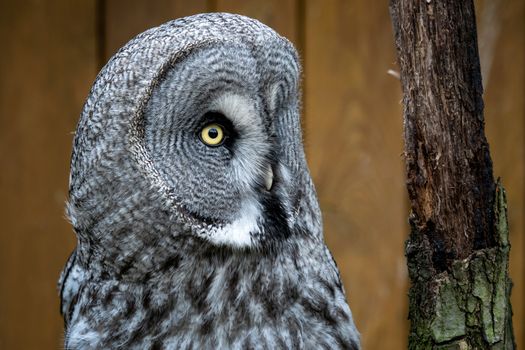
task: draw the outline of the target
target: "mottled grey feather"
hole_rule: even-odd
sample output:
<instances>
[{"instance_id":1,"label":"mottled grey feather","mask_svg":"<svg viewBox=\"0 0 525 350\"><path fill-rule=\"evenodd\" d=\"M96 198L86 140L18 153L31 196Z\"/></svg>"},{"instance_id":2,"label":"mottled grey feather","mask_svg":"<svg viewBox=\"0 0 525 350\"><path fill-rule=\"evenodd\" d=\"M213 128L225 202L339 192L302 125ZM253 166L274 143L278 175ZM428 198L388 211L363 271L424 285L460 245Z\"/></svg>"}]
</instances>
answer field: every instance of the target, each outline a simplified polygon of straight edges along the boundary
<instances>
[{"instance_id":1,"label":"mottled grey feather","mask_svg":"<svg viewBox=\"0 0 525 350\"><path fill-rule=\"evenodd\" d=\"M83 109L75 137L71 168L68 214L78 238L78 244L59 280L66 329L65 346L69 349L114 348L159 349L200 349L204 348L263 349L359 349L359 339L335 263L323 241L320 210L304 156L299 115L299 85L300 67L296 51L289 42L261 23L243 16L215 13L183 18L146 31L132 40L113 57L98 75ZM197 137L210 118L218 118L231 133L221 147L209 147ZM270 173L274 175L271 189L265 189Z\"/></svg>"}]
</instances>

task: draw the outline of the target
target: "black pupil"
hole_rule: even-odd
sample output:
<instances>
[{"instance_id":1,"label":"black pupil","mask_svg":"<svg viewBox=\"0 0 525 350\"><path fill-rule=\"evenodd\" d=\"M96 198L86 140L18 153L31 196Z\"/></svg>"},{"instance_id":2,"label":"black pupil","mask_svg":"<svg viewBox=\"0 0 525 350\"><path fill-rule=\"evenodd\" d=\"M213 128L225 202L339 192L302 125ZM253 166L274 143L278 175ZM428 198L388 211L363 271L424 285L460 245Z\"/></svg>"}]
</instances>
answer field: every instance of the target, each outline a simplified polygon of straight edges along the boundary
<instances>
[{"instance_id":1,"label":"black pupil","mask_svg":"<svg viewBox=\"0 0 525 350\"><path fill-rule=\"evenodd\" d=\"M208 131L208 136L213 139L217 138L219 135L219 133L217 129L215 128L210 128Z\"/></svg>"}]
</instances>

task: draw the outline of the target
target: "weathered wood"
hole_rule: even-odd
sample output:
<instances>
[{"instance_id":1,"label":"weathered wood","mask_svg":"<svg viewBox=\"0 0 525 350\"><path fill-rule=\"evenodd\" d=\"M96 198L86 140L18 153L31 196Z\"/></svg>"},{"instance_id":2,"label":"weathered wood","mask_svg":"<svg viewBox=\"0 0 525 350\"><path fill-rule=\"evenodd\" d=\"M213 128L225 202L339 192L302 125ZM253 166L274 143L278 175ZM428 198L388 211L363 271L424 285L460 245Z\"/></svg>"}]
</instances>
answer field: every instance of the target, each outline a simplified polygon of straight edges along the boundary
<instances>
[{"instance_id":1,"label":"weathered wood","mask_svg":"<svg viewBox=\"0 0 525 350\"><path fill-rule=\"evenodd\" d=\"M484 38L483 34L492 28L482 30L481 26L499 27L499 34L493 47L493 57L490 72L490 80L483 76L485 109L486 133L494 163L494 173L501 177L507 191L509 211L508 215L512 247L510 255L510 273L513 283L511 299L513 308L513 322L517 348L521 349L525 348L525 180L525 105L522 100L525 93L525 30L523 19L525 18L525 0L499 0L500 8L497 14L490 15L494 23L478 20L480 46ZM483 0L476 3L482 18L488 16L483 13L493 5L493 0ZM483 66L483 56L481 56L481 65Z\"/></svg>"},{"instance_id":2,"label":"weathered wood","mask_svg":"<svg viewBox=\"0 0 525 350\"><path fill-rule=\"evenodd\" d=\"M409 316L411 323L409 345L410 349L455 348L512 349L514 345L509 298L510 294L510 280L508 276L508 233L505 197L501 188L496 191L488 145L484 133L482 86L478 54L474 8L472 1L445 1L391 0L390 7L394 30L404 96L404 130L407 185L412 211L410 219L412 229L406 248L409 274L411 281Z\"/></svg>"},{"instance_id":3,"label":"weathered wood","mask_svg":"<svg viewBox=\"0 0 525 350\"><path fill-rule=\"evenodd\" d=\"M424 231L434 249L432 256L434 266L441 271L449 268L452 261L469 256L474 250L494 245L493 233L494 219L492 211L493 207L494 183L488 145L484 133L482 86L477 48L474 8L471 1L439 1L391 1L404 97L405 115L405 152L407 176L407 185L413 213L412 221L420 231Z\"/></svg>"}]
</instances>

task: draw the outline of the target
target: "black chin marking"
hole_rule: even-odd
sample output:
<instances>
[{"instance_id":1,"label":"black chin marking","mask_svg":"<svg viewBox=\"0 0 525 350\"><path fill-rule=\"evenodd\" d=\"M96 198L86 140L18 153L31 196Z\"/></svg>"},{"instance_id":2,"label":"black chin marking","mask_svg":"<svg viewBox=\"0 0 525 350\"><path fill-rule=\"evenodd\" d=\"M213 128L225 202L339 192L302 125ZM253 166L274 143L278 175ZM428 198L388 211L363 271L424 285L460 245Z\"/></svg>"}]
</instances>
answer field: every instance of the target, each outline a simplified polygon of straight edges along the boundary
<instances>
[{"instance_id":1,"label":"black chin marking","mask_svg":"<svg viewBox=\"0 0 525 350\"><path fill-rule=\"evenodd\" d=\"M267 192L266 194L262 194L260 201L262 205L263 211L262 215L264 220L263 229L264 234L263 239L276 240L285 240L290 236L291 232L288 223L288 216L279 198L275 194Z\"/></svg>"}]
</instances>

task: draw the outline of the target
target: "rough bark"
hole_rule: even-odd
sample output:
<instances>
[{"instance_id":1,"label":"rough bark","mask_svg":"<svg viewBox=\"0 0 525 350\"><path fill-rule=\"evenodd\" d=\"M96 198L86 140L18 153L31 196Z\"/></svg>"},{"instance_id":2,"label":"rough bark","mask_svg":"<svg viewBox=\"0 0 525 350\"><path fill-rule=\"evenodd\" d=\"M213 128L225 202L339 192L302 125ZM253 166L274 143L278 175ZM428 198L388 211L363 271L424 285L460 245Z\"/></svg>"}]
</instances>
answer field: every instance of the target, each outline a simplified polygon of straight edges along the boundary
<instances>
[{"instance_id":1,"label":"rough bark","mask_svg":"<svg viewBox=\"0 0 525 350\"><path fill-rule=\"evenodd\" d=\"M474 7L472 0L457 1L453 0L391 0L390 5L404 97L404 130L407 185L412 212L410 216L411 232L406 246L409 274L411 280L409 317L411 321L409 349L514 349L509 297L511 283L508 275L508 255L509 249L505 194L501 186L494 183L489 148L484 133L482 86L477 43Z\"/></svg>"}]
</instances>

